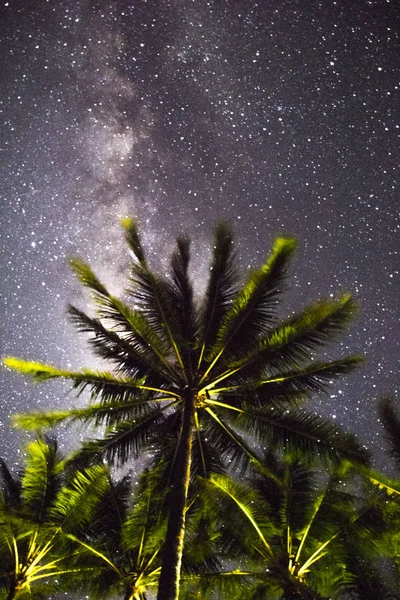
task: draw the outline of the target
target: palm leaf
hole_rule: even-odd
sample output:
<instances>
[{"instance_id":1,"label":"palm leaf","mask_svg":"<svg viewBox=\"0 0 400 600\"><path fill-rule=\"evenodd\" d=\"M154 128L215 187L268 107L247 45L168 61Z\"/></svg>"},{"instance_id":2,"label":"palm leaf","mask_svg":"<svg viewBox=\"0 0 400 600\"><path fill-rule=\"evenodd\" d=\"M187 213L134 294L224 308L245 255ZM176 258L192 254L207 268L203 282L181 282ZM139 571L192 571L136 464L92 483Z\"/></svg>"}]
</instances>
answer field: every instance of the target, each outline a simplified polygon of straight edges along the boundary
<instances>
[{"instance_id":1,"label":"palm leaf","mask_svg":"<svg viewBox=\"0 0 400 600\"><path fill-rule=\"evenodd\" d=\"M14 479L5 461L0 457L1 498L1 502L0 509L3 510L7 509L10 507L16 507L19 505L21 498L21 489L20 482L16 479Z\"/></svg>"},{"instance_id":2,"label":"palm leaf","mask_svg":"<svg viewBox=\"0 0 400 600\"><path fill-rule=\"evenodd\" d=\"M245 440L229 423L228 419L224 419L225 415L220 416L221 410L215 411L208 407L205 412L201 414L201 427L204 432L204 436L209 439L213 454L217 454L226 463L233 469L241 469L246 470L251 462L260 463L260 457L251 449L249 444Z\"/></svg>"},{"instance_id":3,"label":"palm leaf","mask_svg":"<svg viewBox=\"0 0 400 600\"><path fill-rule=\"evenodd\" d=\"M89 370L84 370L76 372L58 369L49 365L22 360L11 357L4 358L4 364L10 368L31 376L36 381L43 381L55 378L60 378L71 379L73 383L73 388L78 390L80 394L88 387L93 397L99 397L104 401L109 401L114 400L119 402L123 402L136 397L140 398L140 394L144 391L155 393L153 399L160 397L164 397L179 398L177 393L147 385L145 378L137 379L132 377L120 376L115 375L109 372L97 372Z\"/></svg>"},{"instance_id":4,"label":"palm leaf","mask_svg":"<svg viewBox=\"0 0 400 600\"><path fill-rule=\"evenodd\" d=\"M337 463L345 459L364 465L368 459L368 454L353 435L343 432L333 423L300 408L292 409L279 408L273 406L260 410L243 407L243 412L232 415L231 420L246 430L251 431L254 436L263 446L282 447L287 451L295 454L300 451L305 457L318 456L325 460L332 460Z\"/></svg>"},{"instance_id":5,"label":"palm leaf","mask_svg":"<svg viewBox=\"0 0 400 600\"><path fill-rule=\"evenodd\" d=\"M232 370L238 369L243 378L250 377L257 378L264 374L278 373L291 368L298 368L301 363L310 359L311 353L321 346L329 342L340 332L344 329L356 310L356 305L350 295L345 295L339 301L321 301L307 308L303 312L284 322L267 336L256 344L256 348L251 350L243 359L231 365Z\"/></svg>"},{"instance_id":6,"label":"palm leaf","mask_svg":"<svg viewBox=\"0 0 400 600\"><path fill-rule=\"evenodd\" d=\"M50 516L55 522L59 523L65 533L76 533L84 525L90 523L94 516L95 510L99 504L103 495L108 490L109 484L109 477L107 469L102 465L94 465L82 471L76 471L71 481L66 485L61 488L57 496L57 500L52 507L50 511Z\"/></svg>"},{"instance_id":7,"label":"palm leaf","mask_svg":"<svg viewBox=\"0 0 400 600\"><path fill-rule=\"evenodd\" d=\"M153 563L162 546L166 531L166 516L163 512L164 506L164 496L161 491L159 482L160 468L149 471L145 471L140 478L136 492L130 507L127 512L121 531L121 549L125 551L134 551L136 568L141 569L149 567L149 562ZM163 469L161 469L161 480L163 477Z\"/></svg>"},{"instance_id":8,"label":"palm leaf","mask_svg":"<svg viewBox=\"0 0 400 600\"><path fill-rule=\"evenodd\" d=\"M194 358L193 351L195 343L195 336L197 327L195 307L193 301L193 292L192 285L188 276L188 270L190 255L190 242L188 238L181 236L177 238L177 250L172 254L171 265L171 274L172 278L171 295L173 303L178 313L179 325L179 337L181 341L182 348L182 352L185 358L186 367L191 374L193 370L192 359Z\"/></svg>"},{"instance_id":9,"label":"palm leaf","mask_svg":"<svg viewBox=\"0 0 400 600\"><path fill-rule=\"evenodd\" d=\"M400 472L400 417L393 406L393 400L389 398L382 398L378 404L378 412L380 420L384 426L387 440L389 444L389 450L392 457L394 458L396 466Z\"/></svg>"},{"instance_id":10,"label":"palm leaf","mask_svg":"<svg viewBox=\"0 0 400 600\"><path fill-rule=\"evenodd\" d=\"M45 519L56 497L61 481L60 477L62 469L62 462L57 450L57 445L55 440L47 439L39 439L29 444L26 450L26 464L21 481L22 503L32 521L41 522Z\"/></svg>"},{"instance_id":11,"label":"palm leaf","mask_svg":"<svg viewBox=\"0 0 400 600\"><path fill-rule=\"evenodd\" d=\"M91 459L100 457L118 465L123 465L130 457L137 458L150 443L165 419L163 409L157 408L151 409L139 418L132 421L126 421L108 431L104 438L86 442L82 445L81 449L74 458L75 464L84 464Z\"/></svg>"},{"instance_id":12,"label":"palm leaf","mask_svg":"<svg viewBox=\"0 0 400 600\"><path fill-rule=\"evenodd\" d=\"M183 373L185 372L180 350L181 335L180 328L180 320L178 311L174 304L170 284L166 280L150 271L146 266L134 264L132 267L131 286L127 291L134 303L141 311L160 340L163 340L171 355L173 355Z\"/></svg>"},{"instance_id":13,"label":"palm leaf","mask_svg":"<svg viewBox=\"0 0 400 600\"><path fill-rule=\"evenodd\" d=\"M92 424L95 426L106 424L111 425L123 419L132 418L136 415L141 414L148 404L148 399L142 399L125 402L115 402L111 401L107 403L97 404L93 404L87 408L77 409L71 409L67 411L61 411L33 412L28 414L14 415L11 420L13 425L20 428L28 430L38 430L51 428L66 420L73 422L80 421L86 424Z\"/></svg>"},{"instance_id":14,"label":"palm leaf","mask_svg":"<svg viewBox=\"0 0 400 600\"><path fill-rule=\"evenodd\" d=\"M294 534L298 532L304 527L308 520L309 514L312 510L316 493L316 488L314 480L314 474L312 470L296 460L288 462L285 466L284 477L282 488L282 498L279 512L282 526L287 530Z\"/></svg>"},{"instance_id":15,"label":"palm leaf","mask_svg":"<svg viewBox=\"0 0 400 600\"><path fill-rule=\"evenodd\" d=\"M125 218L121 220L121 224L125 231L125 238L127 242L129 247L140 264L146 265L145 254L140 238L137 225L137 221L132 218Z\"/></svg>"},{"instance_id":16,"label":"palm leaf","mask_svg":"<svg viewBox=\"0 0 400 600\"><path fill-rule=\"evenodd\" d=\"M276 315L277 301L281 292L287 266L295 247L295 240L291 238L278 238L275 242L272 256L262 267L251 274L247 282L227 313L219 330L217 342L208 358L212 365L224 354L223 363L245 355L271 327Z\"/></svg>"},{"instance_id":17,"label":"palm leaf","mask_svg":"<svg viewBox=\"0 0 400 600\"><path fill-rule=\"evenodd\" d=\"M266 509L262 500L255 491L229 478L222 474L211 474L205 484L213 486L229 498L244 515L253 528L253 536L256 534L263 552L266 557L272 557L272 549L263 532L263 528L271 529L266 518Z\"/></svg>"},{"instance_id":18,"label":"palm leaf","mask_svg":"<svg viewBox=\"0 0 400 600\"><path fill-rule=\"evenodd\" d=\"M232 231L226 222L220 222L215 229L213 249L213 253L210 268L210 275L203 303L200 309L200 328L198 337L202 344L201 353L201 360L203 356L205 349L212 347L215 343L220 326L225 316L238 292L238 270L236 265Z\"/></svg>"},{"instance_id":19,"label":"palm leaf","mask_svg":"<svg viewBox=\"0 0 400 600\"><path fill-rule=\"evenodd\" d=\"M109 293L103 284L99 280L95 275L88 265L83 261L77 258L75 258L70 260L70 265L72 269L82 284L90 289L94 294L96 298L103 297L108 297Z\"/></svg>"},{"instance_id":20,"label":"palm leaf","mask_svg":"<svg viewBox=\"0 0 400 600\"><path fill-rule=\"evenodd\" d=\"M201 475L202 477L206 477L211 473L221 473L225 471L225 466L219 450L209 440L205 432L201 430L200 425L197 425L193 441L192 466L192 472L193 476Z\"/></svg>"},{"instance_id":21,"label":"palm leaf","mask_svg":"<svg viewBox=\"0 0 400 600\"><path fill-rule=\"evenodd\" d=\"M116 363L120 372L125 375L133 377L143 377L153 371L160 373L160 350L153 350L153 339L150 346L147 337L145 341L137 332L132 329L128 330L126 317L121 318L124 324L124 331L125 339L115 332L105 328L100 320L91 318L74 306L69 306L68 311L71 322L82 332L93 334L89 341L96 355L102 358Z\"/></svg>"}]
</instances>

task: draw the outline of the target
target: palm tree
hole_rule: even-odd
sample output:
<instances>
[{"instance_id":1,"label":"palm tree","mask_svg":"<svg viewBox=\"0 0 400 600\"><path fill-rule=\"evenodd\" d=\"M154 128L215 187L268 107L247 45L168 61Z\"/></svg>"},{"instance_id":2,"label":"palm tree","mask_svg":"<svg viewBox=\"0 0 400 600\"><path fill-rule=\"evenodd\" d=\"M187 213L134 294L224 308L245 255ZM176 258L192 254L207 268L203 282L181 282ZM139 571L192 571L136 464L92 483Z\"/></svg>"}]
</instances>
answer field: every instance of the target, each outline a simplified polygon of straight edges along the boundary
<instances>
[{"instance_id":1,"label":"palm tree","mask_svg":"<svg viewBox=\"0 0 400 600\"><path fill-rule=\"evenodd\" d=\"M47 597L49 584L61 575L73 574L76 580L83 569L71 568L71 560L79 548L73 541L73 533L79 532L83 525L90 521L95 507L104 490L107 480L104 467L95 464L84 472L66 473L64 469L64 461L57 451L57 445L54 440L40 439L29 444L26 450L25 468L18 477L13 476L4 461L0 462L1 489L0 494L0 587L4 592L7 600L12 600L21 594L31 594L31 587L40 594L40 584L43 580L46 585L45 597Z\"/></svg>"},{"instance_id":2,"label":"palm tree","mask_svg":"<svg viewBox=\"0 0 400 600\"><path fill-rule=\"evenodd\" d=\"M231 230L224 222L216 226L209 279L203 301L196 302L189 276L190 241L181 235L172 257L169 279L153 272L148 264L135 221L127 218L123 223L133 262L128 293L130 304L112 296L87 265L79 260L72 260L72 266L82 283L92 291L99 312L95 319L74 307L69 308L70 319L79 329L90 334L90 342L96 354L114 364L113 372L78 371L74 372L8 357L4 363L41 381L58 377L70 379L79 393L88 388L96 402L85 408L19 419L23 426L51 425L65 419L108 425L105 437L84 444L81 455L94 456L120 464L148 449L157 457L173 448L169 473L168 499L170 508L158 592L159 600L169 600L178 598L188 489L193 471L204 476L229 466L244 467L261 459L252 448L250 437L264 446L269 444L301 448L305 454L335 459L365 460L365 453L352 436L343 433L334 425L305 410L302 405L314 393L324 390L332 379L349 373L360 363L360 357L350 357L328 362L315 361L315 352L345 328L355 311L355 304L348 294L337 300L320 301L280 323L277 314L288 265L295 248L294 238L277 238L271 255L261 267L250 272L246 283L241 288Z\"/></svg>"},{"instance_id":3,"label":"palm tree","mask_svg":"<svg viewBox=\"0 0 400 600\"><path fill-rule=\"evenodd\" d=\"M157 589L159 574L161 568L160 553L165 535L166 521L163 509L163 500L157 487L159 474L156 469L151 471L145 471L141 476L135 490L132 491L131 479L129 475L115 482L110 479L108 488L103 496L91 523L74 539L81 545L81 552L76 555L76 567L92 569L82 588L93 598L114 597L118 595L125 600L144 600L148 593Z\"/></svg>"},{"instance_id":4,"label":"palm tree","mask_svg":"<svg viewBox=\"0 0 400 600\"><path fill-rule=\"evenodd\" d=\"M236 571L222 574L225 580L228 576L239 583L239 588L230 592L227 597L240 599L320 600L353 598L385 598L393 600L399 598L384 582L377 560L388 529L381 506L369 493L359 496L360 482L354 479L354 473L346 465L325 476L289 456L282 462L269 453L266 459L268 470L275 473L276 479L258 474L245 485L222 474L214 474L205 482L210 512L216 511L225 515L221 534L226 560L237 561L251 583L244 594ZM201 589L208 590L208 580L199 578L198 584ZM217 573L213 580L214 588L221 584Z\"/></svg>"}]
</instances>

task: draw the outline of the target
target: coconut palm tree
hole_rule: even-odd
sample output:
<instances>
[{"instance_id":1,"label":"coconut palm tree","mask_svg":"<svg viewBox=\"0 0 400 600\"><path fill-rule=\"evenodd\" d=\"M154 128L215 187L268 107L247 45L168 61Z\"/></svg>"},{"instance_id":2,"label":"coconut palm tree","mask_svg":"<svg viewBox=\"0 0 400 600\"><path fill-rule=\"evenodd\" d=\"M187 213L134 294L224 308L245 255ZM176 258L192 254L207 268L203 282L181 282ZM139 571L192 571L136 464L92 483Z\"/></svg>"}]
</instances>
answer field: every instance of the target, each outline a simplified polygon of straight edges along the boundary
<instances>
[{"instance_id":1,"label":"coconut palm tree","mask_svg":"<svg viewBox=\"0 0 400 600\"><path fill-rule=\"evenodd\" d=\"M327 362L316 361L315 352L345 328L355 311L355 304L347 294L336 300L320 301L282 322L278 320L279 299L285 287L287 268L295 248L294 238L277 238L271 255L261 267L250 272L246 282L241 286L231 230L224 222L216 226L208 284L202 302L195 299L189 275L190 241L180 235L172 257L169 278L155 273L148 264L135 221L127 218L123 223L133 262L126 302L114 297L82 260L72 260L72 266L82 283L92 291L99 312L94 319L75 307L69 307L70 319L81 331L89 333L94 353L114 364L114 371L101 372L86 370L75 372L13 358L5 359L6 366L31 375L38 381L60 377L70 379L79 392L89 388L94 401L89 407L19 419L23 426L53 425L63 419L78 420L107 426L105 437L84 444L81 456L94 456L121 464L149 449L157 456L162 456L166 447L173 450L169 472L168 500L170 507L158 593L159 600L174 600L178 597L189 483L194 470L204 476L229 466L245 467L260 459L249 440L256 440L263 446L279 444L287 448L298 447L307 455L333 459L365 460L365 453L352 436L343 433L334 425L305 410L302 405L313 394L324 390L332 379L349 373L360 363L358 356Z\"/></svg>"},{"instance_id":2,"label":"coconut palm tree","mask_svg":"<svg viewBox=\"0 0 400 600\"><path fill-rule=\"evenodd\" d=\"M92 520L84 530L73 539L80 545L80 552L76 554L73 564L78 568L90 570L88 575L80 588L92 598L119 597L125 600L144 600L148 594L156 590L161 567L160 552L165 534L166 520L162 510L162 502L157 493L155 482L158 474L155 470L143 473L134 493L129 475L115 482L110 479L108 488L103 495Z\"/></svg>"},{"instance_id":3,"label":"coconut palm tree","mask_svg":"<svg viewBox=\"0 0 400 600\"><path fill-rule=\"evenodd\" d=\"M223 574L223 579L215 575L213 579L214 589L229 577L240 584L221 597L251 600L273 599L288 600L344 600L350 598L378 598L395 600L400 597L384 582L382 565L379 565L382 543L389 529L384 517L384 512L376 496L360 495L360 482L347 465L325 476L296 460L277 461L270 452L267 458L268 470L275 473L276 479L258 474L247 483L238 482L222 474L212 474L205 484L209 494L214 489L208 499L208 510L224 514L224 526L221 532L226 560L237 561L250 582L245 592L236 571ZM209 581L199 578L198 587L207 593Z\"/></svg>"},{"instance_id":4,"label":"coconut palm tree","mask_svg":"<svg viewBox=\"0 0 400 600\"><path fill-rule=\"evenodd\" d=\"M57 451L57 443L53 440L40 439L29 444L26 450L25 468L17 477L13 476L4 461L0 462L1 487L0 492L0 586L7 600L12 600L20 595L30 595L34 590L37 596L44 593L47 598L49 591L49 586L61 576L73 573L76 582L83 569L71 568L71 560L79 548L73 541L73 533L77 533L92 517L93 511L107 484L106 469L96 464L83 472L67 474L64 469L64 461ZM39 585L43 582L47 589L43 592Z\"/></svg>"}]
</instances>

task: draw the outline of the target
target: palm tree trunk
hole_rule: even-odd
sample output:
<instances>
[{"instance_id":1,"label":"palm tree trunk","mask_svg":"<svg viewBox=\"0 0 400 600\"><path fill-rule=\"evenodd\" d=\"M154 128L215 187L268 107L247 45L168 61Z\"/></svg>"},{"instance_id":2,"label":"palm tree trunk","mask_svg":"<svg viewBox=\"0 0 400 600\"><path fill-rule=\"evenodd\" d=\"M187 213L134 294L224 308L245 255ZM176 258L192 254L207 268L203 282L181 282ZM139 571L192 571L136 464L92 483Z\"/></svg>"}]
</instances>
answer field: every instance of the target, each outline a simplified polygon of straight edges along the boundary
<instances>
[{"instance_id":1,"label":"palm tree trunk","mask_svg":"<svg viewBox=\"0 0 400 600\"><path fill-rule=\"evenodd\" d=\"M161 572L159 582L157 600L177 600L179 596L179 584L184 538L186 505L190 476L193 428L194 422L194 399L192 391L188 390L187 396L184 400L185 406L183 411L182 424L176 455L174 472L169 501L169 511L167 531L164 546Z\"/></svg>"}]
</instances>

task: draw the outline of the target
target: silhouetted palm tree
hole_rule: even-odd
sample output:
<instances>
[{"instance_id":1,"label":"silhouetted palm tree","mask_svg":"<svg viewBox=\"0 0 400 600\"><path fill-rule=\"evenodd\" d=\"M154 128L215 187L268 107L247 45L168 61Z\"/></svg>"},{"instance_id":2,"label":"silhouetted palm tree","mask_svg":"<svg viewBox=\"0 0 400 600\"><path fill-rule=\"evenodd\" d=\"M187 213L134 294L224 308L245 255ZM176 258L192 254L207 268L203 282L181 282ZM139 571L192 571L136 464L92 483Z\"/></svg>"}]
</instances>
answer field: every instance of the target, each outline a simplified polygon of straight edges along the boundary
<instances>
[{"instance_id":1,"label":"silhouetted palm tree","mask_svg":"<svg viewBox=\"0 0 400 600\"><path fill-rule=\"evenodd\" d=\"M263 446L269 445L300 448L305 454L337 459L364 460L365 454L353 437L344 434L334 425L305 410L302 405L313 393L323 391L332 379L352 371L361 362L358 357L350 357L330 362L315 361L315 352L346 327L356 307L348 294L337 300L321 301L278 324L279 299L284 288L287 266L295 248L293 238L277 238L271 255L262 267L250 272L247 282L240 288L231 230L225 223L216 227L209 278L203 301L196 302L188 272L190 243L187 237L178 237L168 279L150 270L134 220L124 221L127 242L134 257L127 304L111 295L86 264L76 259L71 263L82 283L93 292L98 309L98 318L91 318L73 306L69 310L71 319L80 330L89 333L94 353L116 365L113 372L69 371L12 358L5 361L8 366L29 374L39 381L59 377L71 379L78 392L88 388L97 402L86 408L21 419L23 425L52 424L66 418L108 425L104 438L86 443L82 451L85 456L95 455L120 464L148 449L157 457L173 450L169 472L169 515L158 594L159 599L166 600L178 598L188 487L193 471L205 476L228 466L244 467L260 458L252 448L249 435Z\"/></svg>"}]
</instances>

